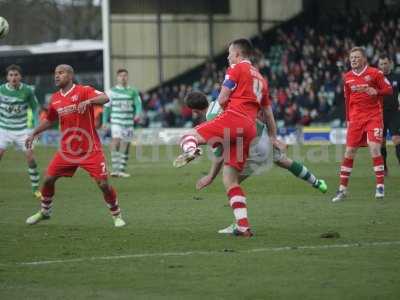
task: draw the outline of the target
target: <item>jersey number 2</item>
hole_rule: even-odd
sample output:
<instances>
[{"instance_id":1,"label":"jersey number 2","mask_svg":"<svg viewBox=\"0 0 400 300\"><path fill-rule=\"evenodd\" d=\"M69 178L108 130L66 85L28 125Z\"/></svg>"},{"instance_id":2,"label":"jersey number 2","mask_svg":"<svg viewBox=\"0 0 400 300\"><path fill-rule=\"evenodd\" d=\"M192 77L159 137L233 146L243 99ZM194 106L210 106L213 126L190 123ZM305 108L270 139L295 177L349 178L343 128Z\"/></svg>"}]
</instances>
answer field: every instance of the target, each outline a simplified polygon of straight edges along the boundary
<instances>
[{"instance_id":1,"label":"jersey number 2","mask_svg":"<svg viewBox=\"0 0 400 300\"><path fill-rule=\"evenodd\" d=\"M262 81L256 78L254 78L253 81L253 92L256 97L258 103L259 102L260 104L262 97L262 91L263 85Z\"/></svg>"}]
</instances>

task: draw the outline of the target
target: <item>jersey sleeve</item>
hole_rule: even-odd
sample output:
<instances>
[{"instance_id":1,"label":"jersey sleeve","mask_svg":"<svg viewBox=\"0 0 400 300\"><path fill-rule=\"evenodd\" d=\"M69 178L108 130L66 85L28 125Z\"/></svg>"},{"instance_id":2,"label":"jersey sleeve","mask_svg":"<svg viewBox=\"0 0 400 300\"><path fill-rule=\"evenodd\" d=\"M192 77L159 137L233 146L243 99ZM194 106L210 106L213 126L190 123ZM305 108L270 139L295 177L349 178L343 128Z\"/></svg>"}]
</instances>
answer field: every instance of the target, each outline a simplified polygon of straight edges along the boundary
<instances>
[{"instance_id":1,"label":"jersey sleeve","mask_svg":"<svg viewBox=\"0 0 400 300\"><path fill-rule=\"evenodd\" d=\"M136 116L141 115L142 111L142 101L138 90L134 90L134 100L135 110L135 114Z\"/></svg>"},{"instance_id":2,"label":"jersey sleeve","mask_svg":"<svg viewBox=\"0 0 400 300\"><path fill-rule=\"evenodd\" d=\"M109 90L106 92L105 93L109 99L109 101L103 105L105 106L103 107L107 107L111 108L112 104L112 99L111 94L112 96L112 92L113 91Z\"/></svg>"},{"instance_id":3,"label":"jersey sleeve","mask_svg":"<svg viewBox=\"0 0 400 300\"><path fill-rule=\"evenodd\" d=\"M378 95L381 96L389 96L393 94L393 90L391 85L389 81L383 74L381 71L378 71L376 77L376 81L378 89Z\"/></svg>"},{"instance_id":4,"label":"jersey sleeve","mask_svg":"<svg viewBox=\"0 0 400 300\"><path fill-rule=\"evenodd\" d=\"M84 86L85 101L86 100L87 100L98 96L104 94L103 92L99 91L94 88L90 86Z\"/></svg>"},{"instance_id":5,"label":"jersey sleeve","mask_svg":"<svg viewBox=\"0 0 400 300\"><path fill-rule=\"evenodd\" d=\"M45 115L45 119L49 121L50 122L54 122L58 119L58 115L57 111L52 104L52 100L51 100L48 107L48 112L46 116Z\"/></svg>"},{"instance_id":6,"label":"jersey sleeve","mask_svg":"<svg viewBox=\"0 0 400 300\"><path fill-rule=\"evenodd\" d=\"M32 110L33 111L37 110L38 106L38 101L32 89L30 87L29 91L28 100L29 106Z\"/></svg>"},{"instance_id":7,"label":"jersey sleeve","mask_svg":"<svg viewBox=\"0 0 400 300\"><path fill-rule=\"evenodd\" d=\"M228 88L228 89L232 91L236 88L239 81L239 67L229 67L227 70L224 81L222 85Z\"/></svg>"},{"instance_id":8,"label":"jersey sleeve","mask_svg":"<svg viewBox=\"0 0 400 300\"><path fill-rule=\"evenodd\" d=\"M345 107L346 121L349 121L349 109L350 93L350 89L347 85L346 82L346 78L347 77L343 76L343 89L344 95Z\"/></svg>"},{"instance_id":9,"label":"jersey sleeve","mask_svg":"<svg viewBox=\"0 0 400 300\"><path fill-rule=\"evenodd\" d=\"M39 123L39 118L38 114L39 106L37 98L34 92L34 88L32 87L28 89L30 90L28 97L28 104L31 110L31 116L32 120L31 125L32 127L36 127Z\"/></svg>"}]
</instances>

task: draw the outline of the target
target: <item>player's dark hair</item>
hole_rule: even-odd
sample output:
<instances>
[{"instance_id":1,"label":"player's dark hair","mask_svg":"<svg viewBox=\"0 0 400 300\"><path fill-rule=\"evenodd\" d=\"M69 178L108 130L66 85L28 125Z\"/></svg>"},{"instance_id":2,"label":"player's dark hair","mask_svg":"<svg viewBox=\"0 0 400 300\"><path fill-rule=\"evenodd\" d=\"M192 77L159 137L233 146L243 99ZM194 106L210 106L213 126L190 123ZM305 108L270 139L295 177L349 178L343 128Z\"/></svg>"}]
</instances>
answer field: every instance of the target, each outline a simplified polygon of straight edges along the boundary
<instances>
[{"instance_id":1,"label":"player's dark hair","mask_svg":"<svg viewBox=\"0 0 400 300\"><path fill-rule=\"evenodd\" d=\"M245 58L249 58L252 56L254 49L252 44L250 40L243 38L239 39L237 39L233 41L232 41L230 45L232 45L240 49L241 55Z\"/></svg>"},{"instance_id":2,"label":"player's dark hair","mask_svg":"<svg viewBox=\"0 0 400 300\"><path fill-rule=\"evenodd\" d=\"M185 102L188 107L192 109L197 109L202 110L207 108L209 104L207 98L203 93L199 92L192 92L188 94L185 99Z\"/></svg>"},{"instance_id":3,"label":"player's dark hair","mask_svg":"<svg viewBox=\"0 0 400 300\"><path fill-rule=\"evenodd\" d=\"M356 51L360 52L363 56L365 59L367 56L366 51L364 47L356 46L357 47L353 47L350 51L349 54L353 52L357 52Z\"/></svg>"},{"instance_id":4,"label":"player's dark hair","mask_svg":"<svg viewBox=\"0 0 400 300\"><path fill-rule=\"evenodd\" d=\"M388 59L390 62L391 60L390 56L386 53L383 53L379 55L379 59L381 60Z\"/></svg>"},{"instance_id":5,"label":"player's dark hair","mask_svg":"<svg viewBox=\"0 0 400 300\"><path fill-rule=\"evenodd\" d=\"M117 75L121 73L127 73L128 74L129 73L127 69L123 68L119 68L121 69L118 69L116 73Z\"/></svg>"},{"instance_id":6,"label":"player's dark hair","mask_svg":"<svg viewBox=\"0 0 400 300\"><path fill-rule=\"evenodd\" d=\"M21 76L22 74L22 69L19 65L13 64L9 66L6 69L6 74L9 75L7 74L11 71L17 71Z\"/></svg>"}]
</instances>

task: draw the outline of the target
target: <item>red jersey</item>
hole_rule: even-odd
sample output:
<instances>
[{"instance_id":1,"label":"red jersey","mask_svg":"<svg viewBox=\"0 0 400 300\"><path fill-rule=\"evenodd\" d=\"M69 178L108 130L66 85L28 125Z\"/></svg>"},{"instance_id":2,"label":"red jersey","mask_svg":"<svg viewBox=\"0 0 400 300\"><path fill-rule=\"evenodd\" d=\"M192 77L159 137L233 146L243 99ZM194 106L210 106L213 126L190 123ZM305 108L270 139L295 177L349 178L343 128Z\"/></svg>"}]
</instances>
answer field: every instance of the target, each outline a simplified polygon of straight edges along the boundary
<instances>
[{"instance_id":1,"label":"red jersey","mask_svg":"<svg viewBox=\"0 0 400 300\"><path fill-rule=\"evenodd\" d=\"M358 74L352 70L344 74L344 93L346 105L346 117L347 121L366 120L374 118L383 118L382 111L383 107L382 98L385 95L391 95L393 92L390 82L386 79L381 71L372 67L367 66ZM368 87L371 87L377 90L378 95L374 96L369 95L363 90Z\"/></svg>"},{"instance_id":2,"label":"red jersey","mask_svg":"<svg viewBox=\"0 0 400 300\"><path fill-rule=\"evenodd\" d=\"M228 68L225 77L224 85L232 90L225 110L232 110L238 112L247 116L253 120L255 120L261 107L268 107L270 104L268 93L268 86L266 81L256 68L251 65L250 61L245 60Z\"/></svg>"},{"instance_id":3,"label":"red jersey","mask_svg":"<svg viewBox=\"0 0 400 300\"><path fill-rule=\"evenodd\" d=\"M78 113L77 108L79 103L102 94L104 94L89 86L76 85L74 84L71 89L64 94L61 90L53 94L49 105L48 114L46 118L51 122L59 119L61 134L61 138L60 142L61 146L61 151L64 153L76 156L86 155L86 154L91 152L102 151L101 143L95 128L94 105L87 106L85 113L82 114Z\"/></svg>"}]
</instances>

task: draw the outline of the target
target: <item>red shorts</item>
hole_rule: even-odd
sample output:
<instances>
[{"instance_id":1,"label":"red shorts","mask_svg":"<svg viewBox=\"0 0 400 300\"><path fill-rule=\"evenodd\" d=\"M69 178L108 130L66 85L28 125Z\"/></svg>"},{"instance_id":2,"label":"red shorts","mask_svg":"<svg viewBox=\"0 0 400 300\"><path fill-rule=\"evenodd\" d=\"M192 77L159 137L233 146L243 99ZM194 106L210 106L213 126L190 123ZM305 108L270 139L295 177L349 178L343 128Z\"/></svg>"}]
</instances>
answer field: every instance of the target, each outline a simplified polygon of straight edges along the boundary
<instances>
[{"instance_id":1,"label":"red shorts","mask_svg":"<svg viewBox=\"0 0 400 300\"><path fill-rule=\"evenodd\" d=\"M211 147L215 147L221 144L224 150L224 160L225 164L229 165L240 171L242 171L249 154L250 144L256 136L256 130L255 121L242 114L231 110L227 110L212 120L202 123L195 128L200 135L204 138Z\"/></svg>"},{"instance_id":2,"label":"red shorts","mask_svg":"<svg viewBox=\"0 0 400 300\"><path fill-rule=\"evenodd\" d=\"M383 139L383 120L374 118L374 119L367 120L353 121L348 123L346 145L352 147L362 147L367 146L368 142L382 143Z\"/></svg>"},{"instance_id":3,"label":"red shorts","mask_svg":"<svg viewBox=\"0 0 400 300\"><path fill-rule=\"evenodd\" d=\"M93 152L84 156L79 157L75 156L69 156L65 154L58 151L53 158L48 167L47 172L47 176L68 177L72 177L79 166L88 172L92 178L97 179L107 179L108 175L107 174L106 161L103 152L99 151Z\"/></svg>"}]
</instances>

